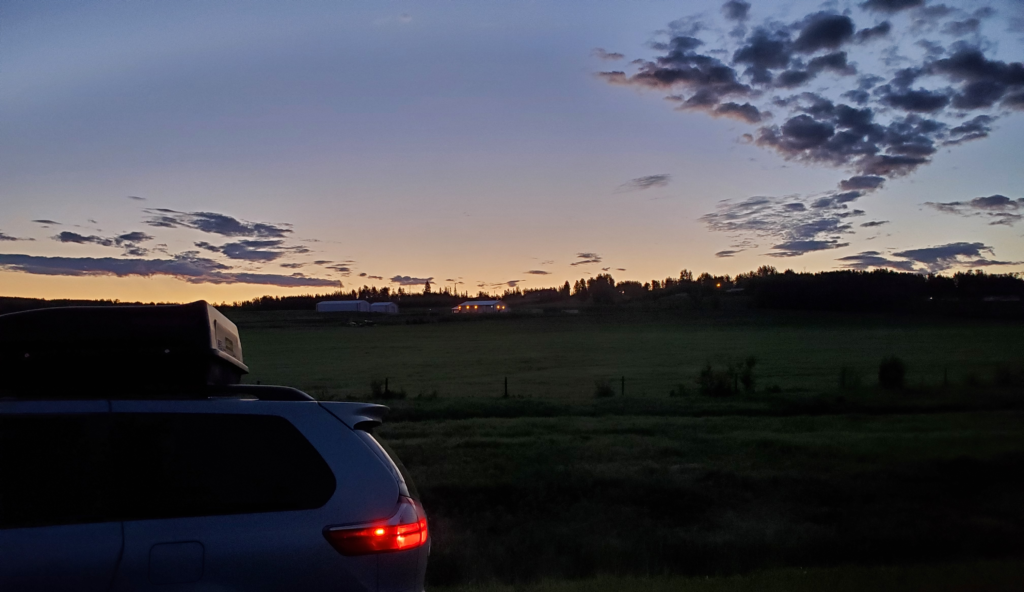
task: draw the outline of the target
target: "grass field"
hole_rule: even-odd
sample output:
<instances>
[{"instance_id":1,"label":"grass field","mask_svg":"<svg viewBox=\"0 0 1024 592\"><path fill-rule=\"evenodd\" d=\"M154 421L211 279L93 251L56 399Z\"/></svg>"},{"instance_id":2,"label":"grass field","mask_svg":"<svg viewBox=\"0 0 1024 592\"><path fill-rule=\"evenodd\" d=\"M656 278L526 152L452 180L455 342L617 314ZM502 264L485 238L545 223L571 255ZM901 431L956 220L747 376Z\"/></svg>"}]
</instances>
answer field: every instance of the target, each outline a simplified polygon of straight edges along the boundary
<instances>
[{"instance_id":1,"label":"grass field","mask_svg":"<svg viewBox=\"0 0 1024 592\"><path fill-rule=\"evenodd\" d=\"M1020 380L1024 333L1020 325L897 318L751 314L713 317L547 317L360 327L303 313L236 313L253 382L292 384L323 398L368 399L371 381L388 377L391 390L405 389L409 398L388 402L394 412L377 433L397 452L416 482L430 516L434 546L427 577L431 590L605 590L1020 589L1024 532L1024 396ZM702 365L757 356L755 392L719 398L697 395L695 378ZM896 354L908 363L908 389L893 391L875 387L879 359ZM594 398L595 380L626 376L626 397ZM839 368L845 366L862 375L861 387L838 391ZM688 396L667 396L680 382L688 385ZM512 397L501 398L506 375Z\"/></svg>"},{"instance_id":2,"label":"grass field","mask_svg":"<svg viewBox=\"0 0 1024 592\"><path fill-rule=\"evenodd\" d=\"M596 380L610 380L617 391L624 375L627 396L664 397L680 384L691 386L700 368L708 362L717 364L755 356L758 387L777 386L786 391L835 391L842 366L850 367L867 386L875 383L879 360L893 354L906 360L910 386L991 381L999 367L1024 365L1024 331L1019 324L933 321L884 317L801 314L769 315L631 317L623 314L610 317L513 318L485 321L355 327L311 313L280 313L233 313L244 330L245 357L254 371L248 380L294 385L323 398L367 397L373 380L388 379L391 390L404 390L411 396L436 392L446 398L501 396L507 376L510 394L545 399L575 400L592 397Z\"/></svg>"}]
</instances>

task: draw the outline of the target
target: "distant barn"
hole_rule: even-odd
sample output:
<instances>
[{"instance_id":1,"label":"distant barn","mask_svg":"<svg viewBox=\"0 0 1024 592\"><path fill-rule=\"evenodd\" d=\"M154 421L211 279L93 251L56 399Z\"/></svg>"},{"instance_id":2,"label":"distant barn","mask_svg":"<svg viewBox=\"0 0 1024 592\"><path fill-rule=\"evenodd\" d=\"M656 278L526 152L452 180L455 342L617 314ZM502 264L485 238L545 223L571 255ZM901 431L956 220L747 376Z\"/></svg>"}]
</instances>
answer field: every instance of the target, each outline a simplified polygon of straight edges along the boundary
<instances>
[{"instance_id":1,"label":"distant barn","mask_svg":"<svg viewBox=\"0 0 1024 592\"><path fill-rule=\"evenodd\" d=\"M317 303L316 310L321 313L332 312L367 313L371 310L370 305L367 301L361 300L347 300L345 301L325 301Z\"/></svg>"},{"instance_id":2,"label":"distant barn","mask_svg":"<svg viewBox=\"0 0 1024 592\"><path fill-rule=\"evenodd\" d=\"M475 301L468 301L452 308L452 313L467 313L473 314L494 313L505 313L509 310L506 304L499 300L479 300Z\"/></svg>"},{"instance_id":3,"label":"distant barn","mask_svg":"<svg viewBox=\"0 0 1024 592\"><path fill-rule=\"evenodd\" d=\"M399 313L399 309L396 303L390 302L378 302L370 304L370 310L372 313L385 314L390 314L394 315Z\"/></svg>"}]
</instances>

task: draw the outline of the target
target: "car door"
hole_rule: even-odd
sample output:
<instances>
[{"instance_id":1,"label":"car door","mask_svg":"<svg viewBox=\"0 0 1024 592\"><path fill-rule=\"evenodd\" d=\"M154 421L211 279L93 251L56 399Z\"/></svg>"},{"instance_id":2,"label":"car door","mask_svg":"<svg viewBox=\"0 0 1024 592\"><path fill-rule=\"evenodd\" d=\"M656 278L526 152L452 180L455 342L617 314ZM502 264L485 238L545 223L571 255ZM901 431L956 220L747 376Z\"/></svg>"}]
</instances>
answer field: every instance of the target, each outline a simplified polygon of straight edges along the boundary
<instances>
[{"instance_id":1,"label":"car door","mask_svg":"<svg viewBox=\"0 0 1024 592\"><path fill-rule=\"evenodd\" d=\"M25 591L100 591L109 589L122 551L121 523L114 518L110 505L109 406L108 401L2 401L0 405L0 590Z\"/></svg>"},{"instance_id":2,"label":"car door","mask_svg":"<svg viewBox=\"0 0 1024 592\"><path fill-rule=\"evenodd\" d=\"M313 402L209 401L113 401L117 473L123 498L125 551L113 590L329 590L376 590L377 560L371 557L342 557L324 540L323 527L340 519L354 522L369 511L351 503L340 509L334 502L340 466L327 462L317 449L321 446L343 450L345 445L330 438L356 438ZM354 458L347 468L356 475L370 473L361 486L398 492L374 457L365 453ZM310 422L324 422L333 428L328 442L311 443L304 434L318 431L309 427Z\"/></svg>"}]
</instances>

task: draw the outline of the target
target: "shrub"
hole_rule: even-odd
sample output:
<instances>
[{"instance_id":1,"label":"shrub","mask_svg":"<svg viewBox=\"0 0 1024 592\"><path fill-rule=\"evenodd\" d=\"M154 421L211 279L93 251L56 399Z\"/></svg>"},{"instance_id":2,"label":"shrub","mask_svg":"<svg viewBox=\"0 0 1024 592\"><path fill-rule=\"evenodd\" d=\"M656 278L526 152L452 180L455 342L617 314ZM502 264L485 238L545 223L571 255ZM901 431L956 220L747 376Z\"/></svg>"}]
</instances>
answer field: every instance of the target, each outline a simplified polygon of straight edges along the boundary
<instances>
[{"instance_id":1,"label":"shrub","mask_svg":"<svg viewBox=\"0 0 1024 592\"><path fill-rule=\"evenodd\" d=\"M740 388L749 393L755 392L756 382L753 371L756 364L756 357L750 356L746 360L733 362L727 365L725 369L715 369L709 361L699 374L697 381L701 394L718 397L732 395L740 392Z\"/></svg>"},{"instance_id":2,"label":"shrub","mask_svg":"<svg viewBox=\"0 0 1024 592\"><path fill-rule=\"evenodd\" d=\"M900 357L892 356L882 360L879 366L878 378L879 384L882 388L891 389L903 389L905 381L906 365Z\"/></svg>"},{"instance_id":3,"label":"shrub","mask_svg":"<svg viewBox=\"0 0 1024 592\"><path fill-rule=\"evenodd\" d=\"M615 391L608 380L597 380L595 383L594 397L599 398L606 398L615 396Z\"/></svg>"}]
</instances>

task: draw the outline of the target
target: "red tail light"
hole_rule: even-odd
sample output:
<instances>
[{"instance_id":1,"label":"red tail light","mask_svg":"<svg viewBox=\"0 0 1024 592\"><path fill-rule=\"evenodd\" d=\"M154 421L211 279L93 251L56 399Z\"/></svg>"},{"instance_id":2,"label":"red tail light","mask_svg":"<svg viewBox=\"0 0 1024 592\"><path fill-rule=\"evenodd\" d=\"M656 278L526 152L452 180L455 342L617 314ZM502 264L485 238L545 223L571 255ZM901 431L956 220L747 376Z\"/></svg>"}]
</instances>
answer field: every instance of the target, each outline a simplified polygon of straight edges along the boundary
<instances>
[{"instance_id":1,"label":"red tail light","mask_svg":"<svg viewBox=\"0 0 1024 592\"><path fill-rule=\"evenodd\" d=\"M337 551L344 555L357 555L406 550L418 547L426 543L428 539L428 531L426 517L421 505L414 500L403 496L399 498L399 509L390 519L377 523L352 527L325 527L324 536Z\"/></svg>"}]
</instances>

